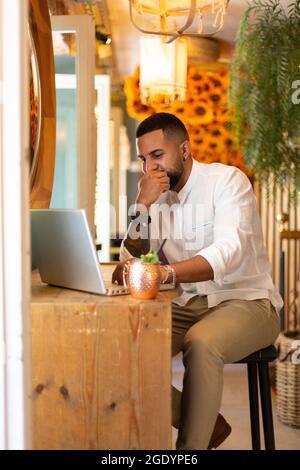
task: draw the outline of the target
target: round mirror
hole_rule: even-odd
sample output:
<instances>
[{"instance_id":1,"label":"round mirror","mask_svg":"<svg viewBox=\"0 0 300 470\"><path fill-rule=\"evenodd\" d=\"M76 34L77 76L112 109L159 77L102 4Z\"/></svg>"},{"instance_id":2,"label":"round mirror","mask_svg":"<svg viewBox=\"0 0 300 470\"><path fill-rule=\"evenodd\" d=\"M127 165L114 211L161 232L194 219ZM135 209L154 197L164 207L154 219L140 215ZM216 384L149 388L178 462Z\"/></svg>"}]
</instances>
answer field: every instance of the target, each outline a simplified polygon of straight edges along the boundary
<instances>
[{"instance_id":1,"label":"round mirror","mask_svg":"<svg viewBox=\"0 0 300 470\"><path fill-rule=\"evenodd\" d=\"M28 28L29 56L29 76L30 98L30 177L31 181L34 173L37 162L37 157L39 145L41 126L41 100L40 79L36 51L30 28Z\"/></svg>"},{"instance_id":2,"label":"round mirror","mask_svg":"<svg viewBox=\"0 0 300 470\"><path fill-rule=\"evenodd\" d=\"M30 9L29 22L31 50L30 55L30 129L31 167L30 176L31 194L30 196L32 208L47 208L50 206L54 175L56 144L56 100L54 54L53 49L51 24L47 1L34 0L30 0Z\"/></svg>"}]
</instances>

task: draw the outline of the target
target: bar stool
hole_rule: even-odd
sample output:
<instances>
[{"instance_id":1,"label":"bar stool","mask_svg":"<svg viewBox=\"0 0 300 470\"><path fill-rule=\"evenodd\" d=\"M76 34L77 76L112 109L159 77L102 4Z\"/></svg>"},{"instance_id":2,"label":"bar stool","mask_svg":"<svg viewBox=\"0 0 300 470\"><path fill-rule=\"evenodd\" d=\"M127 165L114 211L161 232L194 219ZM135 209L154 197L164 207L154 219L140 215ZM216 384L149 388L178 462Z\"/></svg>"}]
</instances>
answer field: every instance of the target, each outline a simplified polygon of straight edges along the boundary
<instances>
[{"instance_id":1,"label":"bar stool","mask_svg":"<svg viewBox=\"0 0 300 470\"><path fill-rule=\"evenodd\" d=\"M258 384L257 378L259 377L261 410L262 414L265 448L267 450L275 450L275 443L271 396L269 374L269 368L268 364L278 357L277 349L272 345L252 354L243 359L236 362L236 363L247 364L249 397L250 415L251 428L252 446L252 450L261 450L259 415Z\"/></svg>"}]
</instances>

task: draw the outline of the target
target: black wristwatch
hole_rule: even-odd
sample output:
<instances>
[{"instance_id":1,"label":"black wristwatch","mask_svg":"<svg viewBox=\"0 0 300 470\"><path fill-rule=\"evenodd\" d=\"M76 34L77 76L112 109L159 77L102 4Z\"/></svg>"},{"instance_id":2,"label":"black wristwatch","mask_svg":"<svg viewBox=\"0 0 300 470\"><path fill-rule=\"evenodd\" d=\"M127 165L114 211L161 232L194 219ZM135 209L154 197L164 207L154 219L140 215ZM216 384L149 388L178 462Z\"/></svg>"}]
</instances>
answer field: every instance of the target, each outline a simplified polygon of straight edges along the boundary
<instances>
[{"instance_id":1,"label":"black wristwatch","mask_svg":"<svg viewBox=\"0 0 300 470\"><path fill-rule=\"evenodd\" d=\"M140 217L141 213L140 215L140 212L138 212L134 215L131 215L130 217L131 221L133 221L139 217ZM149 214L148 216L148 224L152 223L151 222L151 218Z\"/></svg>"}]
</instances>

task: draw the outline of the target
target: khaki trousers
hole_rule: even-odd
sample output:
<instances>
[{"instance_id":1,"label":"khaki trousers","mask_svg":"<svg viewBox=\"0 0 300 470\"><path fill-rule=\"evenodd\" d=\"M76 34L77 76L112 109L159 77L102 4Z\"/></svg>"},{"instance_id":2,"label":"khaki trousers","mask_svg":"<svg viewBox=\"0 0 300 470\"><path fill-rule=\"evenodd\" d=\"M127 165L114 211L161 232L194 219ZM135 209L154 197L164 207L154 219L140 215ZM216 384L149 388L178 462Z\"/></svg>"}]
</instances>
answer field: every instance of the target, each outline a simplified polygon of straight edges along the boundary
<instances>
[{"instance_id":1,"label":"khaki trousers","mask_svg":"<svg viewBox=\"0 0 300 470\"><path fill-rule=\"evenodd\" d=\"M173 387L172 406L173 410L173 426L179 428L176 446L178 450L190 449L195 450L202 450L207 449L221 404L223 383L223 372L224 364L235 362L260 349L271 345L278 336L280 329L278 315L268 299L250 300L229 300L208 309L207 298L198 296L189 300L186 306L181 307L172 303L172 352L173 356L182 351L185 369L182 393Z\"/></svg>"}]
</instances>

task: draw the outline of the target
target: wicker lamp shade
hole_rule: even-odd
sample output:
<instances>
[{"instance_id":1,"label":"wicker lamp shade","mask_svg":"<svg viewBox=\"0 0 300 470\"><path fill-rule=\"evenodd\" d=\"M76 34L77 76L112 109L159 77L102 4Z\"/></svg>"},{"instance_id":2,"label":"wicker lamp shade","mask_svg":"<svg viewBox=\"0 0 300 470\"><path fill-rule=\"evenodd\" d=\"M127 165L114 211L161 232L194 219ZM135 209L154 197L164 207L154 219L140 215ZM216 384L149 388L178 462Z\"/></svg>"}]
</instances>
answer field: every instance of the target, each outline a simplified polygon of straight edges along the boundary
<instances>
[{"instance_id":1,"label":"wicker lamp shade","mask_svg":"<svg viewBox=\"0 0 300 470\"><path fill-rule=\"evenodd\" d=\"M211 36L217 33L223 27L226 10L229 0L129 0L129 4L131 20L134 26L143 33L169 36L173 36L173 40L180 36L199 37L200 35ZM185 23L179 27L174 19L178 20L181 17L185 19ZM148 21L149 27L142 26L136 19L138 17L143 20L143 25ZM158 20L154 28L151 24L155 18ZM195 33L195 22L197 22Z\"/></svg>"}]
</instances>

